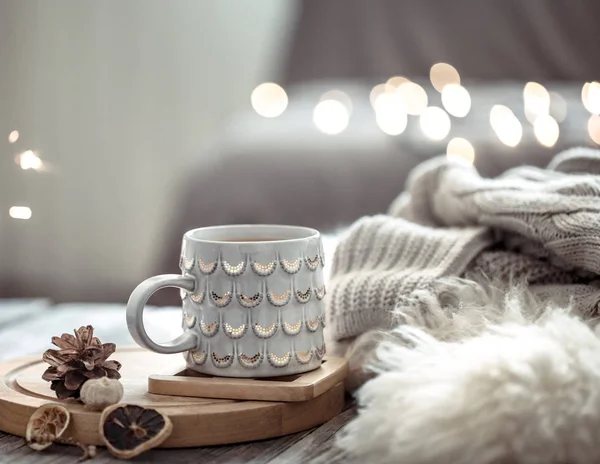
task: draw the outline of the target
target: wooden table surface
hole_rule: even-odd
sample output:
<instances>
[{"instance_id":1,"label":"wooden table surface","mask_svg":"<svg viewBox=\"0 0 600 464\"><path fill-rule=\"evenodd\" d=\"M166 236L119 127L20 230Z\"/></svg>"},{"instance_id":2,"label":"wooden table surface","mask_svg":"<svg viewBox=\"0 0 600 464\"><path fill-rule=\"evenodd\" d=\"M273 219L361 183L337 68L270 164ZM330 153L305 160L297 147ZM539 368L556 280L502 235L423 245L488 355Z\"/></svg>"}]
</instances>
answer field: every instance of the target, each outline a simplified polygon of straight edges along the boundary
<instances>
[{"instance_id":1,"label":"wooden table surface","mask_svg":"<svg viewBox=\"0 0 600 464\"><path fill-rule=\"evenodd\" d=\"M118 305L92 304L77 304L53 305L44 300L13 301L0 299L0 361L31 354L40 354L51 347L50 340L52 336L68 332L83 325L93 325L100 340L106 342L115 342L119 346L134 345L125 325L125 307ZM142 463L166 462L170 464L195 462L205 463L325 463L350 462L347 456L334 446L335 435L356 413L351 400L347 398L344 411L329 422L310 430L278 438L242 444L171 450L150 450L132 461ZM37 452L30 449L21 438L0 432L0 463L66 464L77 461L81 450L76 447L54 445L43 452ZM149 308L146 319L149 334L159 340L171 339L180 329L181 308ZM90 463L118 462L103 448L98 448L97 456Z\"/></svg>"}]
</instances>

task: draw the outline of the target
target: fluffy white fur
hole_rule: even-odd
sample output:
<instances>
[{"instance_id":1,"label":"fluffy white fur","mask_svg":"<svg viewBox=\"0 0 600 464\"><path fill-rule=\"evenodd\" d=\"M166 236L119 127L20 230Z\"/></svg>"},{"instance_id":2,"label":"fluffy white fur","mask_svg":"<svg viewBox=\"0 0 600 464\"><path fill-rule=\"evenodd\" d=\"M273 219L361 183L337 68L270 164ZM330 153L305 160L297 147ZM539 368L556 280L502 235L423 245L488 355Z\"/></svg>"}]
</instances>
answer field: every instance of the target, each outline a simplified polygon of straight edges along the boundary
<instances>
[{"instance_id":1,"label":"fluffy white fur","mask_svg":"<svg viewBox=\"0 0 600 464\"><path fill-rule=\"evenodd\" d=\"M365 337L357 346L372 346L375 339L380 342L370 366L376 375L358 391L359 416L345 428L338 441L339 446L355 455L361 462L430 464L567 463L572 464L600 462L600 335L565 309L550 309L543 311L530 300L511 295L501 304L496 296L488 295L488 303L465 308L455 313L444 311L427 317L426 322L416 313L404 315L409 325L402 325L391 333ZM367 351L354 346L354 354L359 353L363 363Z\"/></svg>"}]
</instances>

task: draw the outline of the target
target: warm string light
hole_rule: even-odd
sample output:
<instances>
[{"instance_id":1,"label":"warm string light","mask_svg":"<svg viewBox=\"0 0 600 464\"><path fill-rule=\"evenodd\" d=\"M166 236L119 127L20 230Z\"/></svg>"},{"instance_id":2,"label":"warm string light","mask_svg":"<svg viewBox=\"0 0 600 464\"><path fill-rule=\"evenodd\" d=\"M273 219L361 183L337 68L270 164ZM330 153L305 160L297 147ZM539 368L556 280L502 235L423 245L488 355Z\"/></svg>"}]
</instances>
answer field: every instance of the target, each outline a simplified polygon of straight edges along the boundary
<instances>
[{"instance_id":1,"label":"warm string light","mask_svg":"<svg viewBox=\"0 0 600 464\"><path fill-rule=\"evenodd\" d=\"M24 170L32 169L35 170L41 170L43 166L43 161L39 158L37 154L31 150L27 150L17 156L15 160L18 165Z\"/></svg>"},{"instance_id":2,"label":"warm string light","mask_svg":"<svg viewBox=\"0 0 600 464\"><path fill-rule=\"evenodd\" d=\"M454 67L449 64L445 63L435 63L430 69L430 79L433 86L437 91L441 93L446 85L453 84L460 85L461 81L460 76L458 72Z\"/></svg>"},{"instance_id":3,"label":"warm string light","mask_svg":"<svg viewBox=\"0 0 600 464\"><path fill-rule=\"evenodd\" d=\"M288 103L288 97L284 89L280 86L271 82L259 84L254 90L251 95L251 104L255 111L260 115L267 118L273 118L281 115L287 107Z\"/></svg>"},{"instance_id":4,"label":"warm string light","mask_svg":"<svg viewBox=\"0 0 600 464\"><path fill-rule=\"evenodd\" d=\"M394 92L395 93L386 93L378 97L376 108L376 123L383 132L389 135L399 135L406 129L407 123L407 114L404 101L398 93Z\"/></svg>"},{"instance_id":5,"label":"warm string light","mask_svg":"<svg viewBox=\"0 0 600 464\"><path fill-rule=\"evenodd\" d=\"M448 84L443 87L441 97L442 103L447 112L456 117L465 117L471 109L471 98L469 93L465 88L458 84Z\"/></svg>"},{"instance_id":6,"label":"warm string light","mask_svg":"<svg viewBox=\"0 0 600 464\"><path fill-rule=\"evenodd\" d=\"M432 106L425 109L425 110L420 117L420 125L422 130L425 135L433 140L442 140L449 134L451 127L451 122L447 113L439 107Z\"/></svg>"},{"instance_id":7,"label":"warm string light","mask_svg":"<svg viewBox=\"0 0 600 464\"><path fill-rule=\"evenodd\" d=\"M559 137L559 125L553 117L549 115L544 115L538 117L535 121L533 127L535 136L541 145L548 147L553 147L556 143Z\"/></svg>"},{"instance_id":8,"label":"warm string light","mask_svg":"<svg viewBox=\"0 0 600 464\"><path fill-rule=\"evenodd\" d=\"M404 82L396 90L396 91L404 103L407 113L411 115L421 115L428 105L428 97L425 89L418 84L413 82Z\"/></svg>"},{"instance_id":9,"label":"warm string light","mask_svg":"<svg viewBox=\"0 0 600 464\"><path fill-rule=\"evenodd\" d=\"M21 219L26 220L31 218L32 214L32 212L30 208L25 206L12 206L9 210L9 216L12 218L17 219Z\"/></svg>"},{"instance_id":10,"label":"warm string light","mask_svg":"<svg viewBox=\"0 0 600 464\"><path fill-rule=\"evenodd\" d=\"M600 83L596 82L586 82L582 89L582 101L585 107L590 113L595 114L600 114Z\"/></svg>"},{"instance_id":11,"label":"warm string light","mask_svg":"<svg viewBox=\"0 0 600 464\"><path fill-rule=\"evenodd\" d=\"M592 141L600 146L600 116L595 114L590 116L588 121L587 126L588 133Z\"/></svg>"},{"instance_id":12,"label":"warm string light","mask_svg":"<svg viewBox=\"0 0 600 464\"><path fill-rule=\"evenodd\" d=\"M20 133L16 130L14 130L10 132L8 136L8 142L11 143L11 144L16 142L19 138Z\"/></svg>"},{"instance_id":13,"label":"warm string light","mask_svg":"<svg viewBox=\"0 0 600 464\"><path fill-rule=\"evenodd\" d=\"M329 135L333 135L338 134L344 131L348 125L350 116L349 110L341 101L333 99L326 99L318 102L313 112L313 121L316 127L322 132Z\"/></svg>"},{"instance_id":14,"label":"warm string light","mask_svg":"<svg viewBox=\"0 0 600 464\"><path fill-rule=\"evenodd\" d=\"M471 143L467 140L463 138L454 138L449 141L446 151L447 157L450 161L451 160L466 162L473 165L475 158L475 152L474 148Z\"/></svg>"},{"instance_id":15,"label":"warm string light","mask_svg":"<svg viewBox=\"0 0 600 464\"><path fill-rule=\"evenodd\" d=\"M494 105L490 113L490 124L501 142L510 147L516 147L521 140L523 131L521 123L511 110L505 106L501 105Z\"/></svg>"},{"instance_id":16,"label":"warm string light","mask_svg":"<svg viewBox=\"0 0 600 464\"><path fill-rule=\"evenodd\" d=\"M523 93L524 109L525 115L527 119L531 124L535 124L536 119L539 117L548 115L550 111L550 95L544 86L536 82L528 82L524 87Z\"/></svg>"}]
</instances>

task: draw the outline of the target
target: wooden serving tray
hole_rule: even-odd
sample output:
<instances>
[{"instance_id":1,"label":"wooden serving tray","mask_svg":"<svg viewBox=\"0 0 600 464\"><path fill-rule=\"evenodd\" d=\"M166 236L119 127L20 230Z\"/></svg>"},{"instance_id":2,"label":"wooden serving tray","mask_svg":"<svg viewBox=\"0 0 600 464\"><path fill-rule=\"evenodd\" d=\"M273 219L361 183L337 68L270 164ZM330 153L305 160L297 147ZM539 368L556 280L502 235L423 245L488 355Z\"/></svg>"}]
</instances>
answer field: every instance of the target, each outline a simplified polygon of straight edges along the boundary
<instances>
[{"instance_id":1,"label":"wooden serving tray","mask_svg":"<svg viewBox=\"0 0 600 464\"><path fill-rule=\"evenodd\" d=\"M119 350L113 357L122 363L121 375L125 393L123 401L157 409L169 416L173 424L172 435L160 446L167 448L227 444L257 440L280 436L308 429L326 422L341 412L344 404L344 390L342 381L311 400L298 402L281 402L251 401L158 395L147 392L148 377L154 372L163 371L181 362L181 355L160 355L137 348ZM28 357L0 364L0 430L24 437L29 416L40 406L50 402L61 402L71 411L71 424L66 434L83 443L102 445L99 433L99 421L100 413L88 411L78 402L57 400L48 382L42 381L41 376L47 365L38 357Z\"/></svg>"},{"instance_id":2,"label":"wooden serving tray","mask_svg":"<svg viewBox=\"0 0 600 464\"><path fill-rule=\"evenodd\" d=\"M155 394L210 398L268 401L299 402L311 400L328 391L344 380L348 373L348 364L344 358L334 357L326 357L320 368L306 373L281 377L263 378L229 378L206 375L182 368L171 368L163 374L153 374L148 377L148 391Z\"/></svg>"}]
</instances>

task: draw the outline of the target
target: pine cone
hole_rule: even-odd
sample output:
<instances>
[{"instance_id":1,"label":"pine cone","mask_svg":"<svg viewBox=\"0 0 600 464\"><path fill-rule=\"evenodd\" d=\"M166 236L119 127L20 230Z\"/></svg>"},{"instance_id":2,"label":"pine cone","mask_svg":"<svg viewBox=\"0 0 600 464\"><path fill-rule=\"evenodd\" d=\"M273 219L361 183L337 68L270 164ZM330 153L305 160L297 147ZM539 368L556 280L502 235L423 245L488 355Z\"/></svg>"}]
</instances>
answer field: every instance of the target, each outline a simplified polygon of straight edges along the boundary
<instances>
[{"instance_id":1,"label":"pine cone","mask_svg":"<svg viewBox=\"0 0 600 464\"><path fill-rule=\"evenodd\" d=\"M122 376L118 371L121 367L120 363L113 360L107 361L108 357L115 352L117 346L113 343L102 344L98 338L93 336L93 326L86 326L74 331L75 336L66 333L59 337L53 337L52 342L60 350L50 349L43 354L43 360L50 365L41 377L45 380L51 382L51 389L56 392L57 397L61 399L72 398L79 398L82 385L88 380L107 376L113 379L118 379Z\"/></svg>"}]
</instances>

